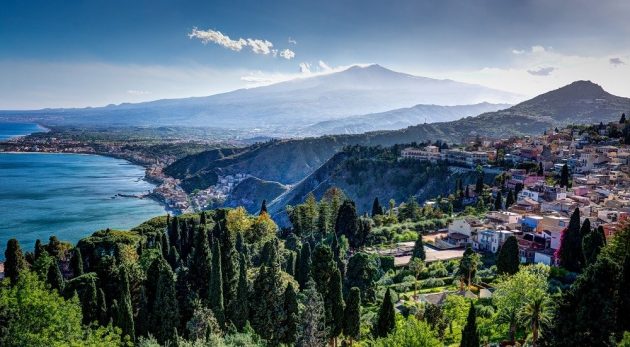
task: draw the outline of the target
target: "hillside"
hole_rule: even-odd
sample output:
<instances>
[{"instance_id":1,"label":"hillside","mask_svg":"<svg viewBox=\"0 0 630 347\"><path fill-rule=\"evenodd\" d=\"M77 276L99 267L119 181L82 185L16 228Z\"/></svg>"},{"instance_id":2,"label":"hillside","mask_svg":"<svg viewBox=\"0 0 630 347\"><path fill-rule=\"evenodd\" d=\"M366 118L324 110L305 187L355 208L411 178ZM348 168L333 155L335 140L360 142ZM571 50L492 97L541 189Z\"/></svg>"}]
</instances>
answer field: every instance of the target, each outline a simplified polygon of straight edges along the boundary
<instances>
[{"instance_id":1,"label":"hillside","mask_svg":"<svg viewBox=\"0 0 630 347\"><path fill-rule=\"evenodd\" d=\"M354 66L339 72L300 78L261 87L245 89L203 97L161 100L132 104L128 103L103 107L76 109L49 109L36 111L0 112L0 119L16 119L20 117L55 125L71 124L76 125L162 126L167 125L206 127L210 126L231 129L251 130L263 135L292 136L300 129L318 122L356 115L387 111L419 104L459 105L486 102L512 102L521 99L513 94L476 85L447 80L438 80L396 72L377 65L364 66Z\"/></svg>"},{"instance_id":2,"label":"hillside","mask_svg":"<svg viewBox=\"0 0 630 347\"><path fill-rule=\"evenodd\" d=\"M458 143L469 137L479 136L498 137L538 134L549 128L568 123L587 123L616 121L622 112L630 112L630 99L611 95L592 82L578 81L501 111L485 113L475 117L468 117L456 121L416 125L401 130L369 132L362 134L315 137L302 139L274 141L249 147L236 154L215 160L207 160L204 153L183 158L172 165L167 172L185 180L191 175L203 174L203 172L247 173L264 180L275 181L284 184L295 184L312 173L345 146L352 145L377 146L389 146L402 143L440 140L452 143Z\"/></svg>"},{"instance_id":3,"label":"hillside","mask_svg":"<svg viewBox=\"0 0 630 347\"><path fill-rule=\"evenodd\" d=\"M266 181L251 177L244 180L237 185L231 193L227 200L223 204L224 207L235 207L242 206L250 213L255 213L259 211L263 200L271 201L282 194L289 190L289 187L283 185L276 182Z\"/></svg>"}]
</instances>

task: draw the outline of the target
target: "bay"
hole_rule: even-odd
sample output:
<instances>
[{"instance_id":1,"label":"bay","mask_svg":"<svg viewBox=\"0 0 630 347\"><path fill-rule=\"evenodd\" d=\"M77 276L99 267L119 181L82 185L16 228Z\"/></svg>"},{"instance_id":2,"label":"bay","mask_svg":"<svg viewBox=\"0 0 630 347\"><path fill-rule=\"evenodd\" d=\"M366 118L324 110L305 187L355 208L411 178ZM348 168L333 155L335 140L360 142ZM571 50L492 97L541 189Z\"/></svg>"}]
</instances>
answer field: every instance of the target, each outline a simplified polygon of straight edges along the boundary
<instances>
[{"instance_id":1,"label":"bay","mask_svg":"<svg viewBox=\"0 0 630 347\"><path fill-rule=\"evenodd\" d=\"M95 155L26 153L0 153L0 226L0 259L4 257L7 240L16 237L25 251L31 251L37 238L47 244L49 236L56 235L59 239L74 242L98 230L107 228L118 229L129 229L152 217L165 214L164 206L149 198L142 199L116 196L119 194L141 194L153 189L154 185L144 180L144 169L125 160ZM0 134L5 125L0 123Z\"/></svg>"}]
</instances>

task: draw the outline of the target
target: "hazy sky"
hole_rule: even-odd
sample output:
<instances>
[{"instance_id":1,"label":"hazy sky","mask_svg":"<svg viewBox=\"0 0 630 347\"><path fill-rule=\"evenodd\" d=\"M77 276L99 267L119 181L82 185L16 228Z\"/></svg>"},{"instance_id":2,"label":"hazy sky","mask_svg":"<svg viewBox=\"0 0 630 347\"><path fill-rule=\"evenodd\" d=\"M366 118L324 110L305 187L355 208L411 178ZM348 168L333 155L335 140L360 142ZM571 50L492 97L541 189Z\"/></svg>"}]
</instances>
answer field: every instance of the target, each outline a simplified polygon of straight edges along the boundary
<instances>
[{"instance_id":1,"label":"hazy sky","mask_svg":"<svg viewBox=\"0 0 630 347\"><path fill-rule=\"evenodd\" d=\"M630 1L583 0L565 1L543 0L398 1L368 0L273 1L75 0L54 1L2 0L0 4L0 109L27 109L49 107L98 106L111 103L132 102L171 97L201 96L293 77L330 71L354 64L377 63L394 70L430 77L451 79L480 84L529 96L558 87L578 79L590 79L616 95L630 96Z\"/></svg>"}]
</instances>

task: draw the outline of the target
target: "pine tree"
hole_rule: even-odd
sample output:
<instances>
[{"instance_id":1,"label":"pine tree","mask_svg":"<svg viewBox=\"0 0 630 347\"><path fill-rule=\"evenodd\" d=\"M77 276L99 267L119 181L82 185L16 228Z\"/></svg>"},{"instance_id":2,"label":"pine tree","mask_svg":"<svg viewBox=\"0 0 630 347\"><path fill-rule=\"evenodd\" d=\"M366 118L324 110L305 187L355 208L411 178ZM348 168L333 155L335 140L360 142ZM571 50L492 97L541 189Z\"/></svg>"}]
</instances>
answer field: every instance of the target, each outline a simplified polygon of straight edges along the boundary
<instances>
[{"instance_id":1,"label":"pine tree","mask_svg":"<svg viewBox=\"0 0 630 347\"><path fill-rule=\"evenodd\" d=\"M337 268L333 258L333 254L331 248L324 244L318 244L315 248L312 257L311 275L316 284L318 290L324 299L326 299L328 294L329 282L333 273ZM330 321L330 308L328 305L326 312L327 323Z\"/></svg>"},{"instance_id":2,"label":"pine tree","mask_svg":"<svg viewBox=\"0 0 630 347\"><path fill-rule=\"evenodd\" d=\"M300 262L299 261L298 267L296 271L296 278L301 288L305 288L306 284L311 276L311 264L312 264L310 243L305 242L301 248L301 253L299 258Z\"/></svg>"},{"instance_id":3,"label":"pine tree","mask_svg":"<svg viewBox=\"0 0 630 347\"><path fill-rule=\"evenodd\" d=\"M171 246L175 246L177 250L181 253L181 234L180 229L179 218L176 216L171 219L171 224L168 230L169 242Z\"/></svg>"},{"instance_id":4,"label":"pine tree","mask_svg":"<svg viewBox=\"0 0 630 347\"><path fill-rule=\"evenodd\" d=\"M245 328L245 327L249 317L249 286L247 278L247 263L245 255L241 254L240 259L239 278L237 294L234 307L230 312L232 322L240 332Z\"/></svg>"},{"instance_id":5,"label":"pine tree","mask_svg":"<svg viewBox=\"0 0 630 347\"><path fill-rule=\"evenodd\" d=\"M293 286L293 284L289 283L284 293L284 303L285 319L282 323L285 329L279 341L283 343L290 346L294 344L297 338L298 320L298 315L299 313L298 308L297 295Z\"/></svg>"},{"instance_id":6,"label":"pine tree","mask_svg":"<svg viewBox=\"0 0 630 347\"><path fill-rule=\"evenodd\" d=\"M476 315L475 305L471 301L466 323L462 332L462 337L460 347L480 347L480 341L479 334L477 330Z\"/></svg>"},{"instance_id":7,"label":"pine tree","mask_svg":"<svg viewBox=\"0 0 630 347\"><path fill-rule=\"evenodd\" d=\"M60 255L61 249L61 243L56 236L55 237L54 235L49 238L49 242L47 246L46 247L49 254L54 257L58 260L60 260L61 254Z\"/></svg>"},{"instance_id":8,"label":"pine tree","mask_svg":"<svg viewBox=\"0 0 630 347\"><path fill-rule=\"evenodd\" d=\"M389 333L393 331L395 327L395 312L389 287L386 292L381 305L378 313L378 317L376 323L374 327L374 333L375 337L386 337Z\"/></svg>"},{"instance_id":9,"label":"pine tree","mask_svg":"<svg viewBox=\"0 0 630 347\"><path fill-rule=\"evenodd\" d=\"M58 265L57 259L54 258L48 269L47 276L47 282L51 287L53 289L60 293L63 291L64 285L64 280Z\"/></svg>"},{"instance_id":10,"label":"pine tree","mask_svg":"<svg viewBox=\"0 0 630 347\"><path fill-rule=\"evenodd\" d=\"M412 255L412 258L417 258L423 261L426 259L426 255L424 247L424 245L421 232L418 232L418 236L415 242Z\"/></svg>"},{"instance_id":11,"label":"pine tree","mask_svg":"<svg viewBox=\"0 0 630 347\"><path fill-rule=\"evenodd\" d=\"M381 205L380 204L378 197L376 197L373 202L371 216L374 217L378 215L383 215L383 209Z\"/></svg>"},{"instance_id":12,"label":"pine tree","mask_svg":"<svg viewBox=\"0 0 630 347\"><path fill-rule=\"evenodd\" d=\"M81 275L84 273L83 262L81 252L79 248L75 248L71 259L71 267L73 271L73 275L76 277Z\"/></svg>"},{"instance_id":13,"label":"pine tree","mask_svg":"<svg viewBox=\"0 0 630 347\"><path fill-rule=\"evenodd\" d=\"M564 164L562 167L561 171L560 186L561 187L569 187L569 183L570 178L567 164Z\"/></svg>"},{"instance_id":14,"label":"pine tree","mask_svg":"<svg viewBox=\"0 0 630 347\"><path fill-rule=\"evenodd\" d=\"M258 214L268 213L267 206L267 204L266 199L263 199L260 210L260 213Z\"/></svg>"},{"instance_id":15,"label":"pine tree","mask_svg":"<svg viewBox=\"0 0 630 347\"><path fill-rule=\"evenodd\" d=\"M495 198L494 207L495 210L499 211L503 209L503 200L501 191L498 191Z\"/></svg>"},{"instance_id":16,"label":"pine tree","mask_svg":"<svg viewBox=\"0 0 630 347\"><path fill-rule=\"evenodd\" d=\"M559 257L560 265L569 271L578 272L582 269L584 257L582 250L582 235L580 231L580 211L576 208L571 216L569 224L567 228L562 234L561 243L559 251Z\"/></svg>"},{"instance_id":17,"label":"pine tree","mask_svg":"<svg viewBox=\"0 0 630 347\"><path fill-rule=\"evenodd\" d=\"M155 286L155 300L152 302L149 297L149 302L153 303L150 315L150 331L160 343L172 342L176 340L177 334L175 328L179 326L179 313L174 274L169 266L163 258L156 258L151 266L157 269L158 277Z\"/></svg>"},{"instance_id":18,"label":"pine tree","mask_svg":"<svg viewBox=\"0 0 630 347\"><path fill-rule=\"evenodd\" d=\"M335 269L333 272L329 282L328 292L325 301L329 302L327 306L330 306L331 314L331 318L328 325L329 337L333 339L340 335L343 329L344 309L344 305L342 283L342 278L339 270Z\"/></svg>"},{"instance_id":19,"label":"pine tree","mask_svg":"<svg viewBox=\"0 0 630 347\"><path fill-rule=\"evenodd\" d=\"M509 236L506 240L500 249L497 259L496 266L497 264L497 274L505 274L512 275L518 272L520 263L519 254L518 242L515 236Z\"/></svg>"},{"instance_id":20,"label":"pine tree","mask_svg":"<svg viewBox=\"0 0 630 347\"><path fill-rule=\"evenodd\" d=\"M326 331L325 322L324 303L321 295L315 287L315 282L311 279L306 284L302 292L303 298L302 306L304 307L300 313L298 336L298 340L296 346L303 347L314 347L326 345Z\"/></svg>"},{"instance_id":21,"label":"pine tree","mask_svg":"<svg viewBox=\"0 0 630 347\"><path fill-rule=\"evenodd\" d=\"M123 335L128 335L133 342L135 339L135 335L133 315L133 311L129 286L129 281L126 269L123 265L120 270L119 274L120 278L120 285L119 289L120 295L118 302L118 312L116 312L116 325L121 328Z\"/></svg>"},{"instance_id":22,"label":"pine tree","mask_svg":"<svg viewBox=\"0 0 630 347\"><path fill-rule=\"evenodd\" d=\"M220 235L221 257L221 264L223 292L224 308L229 309L234 305L233 301L235 300L238 285L239 271L239 258L235 245L237 231L230 230L226 227Z\"/></svg>"},{"instance_id":23,"label":"pine tree","mask_svg":"<svg viewBox=\"0 0 630 347\"><path fill-rule=\"evenodd\" d=\"M7 241L7 247L5 251L5 255L4 272L5 277L9 278L13 286L17 281L22 271L24 271L28 266L18 241L14 238Z\"/></svg>"},{"instance_id":24,"label":"pine tree","mask_svg":"<svg viewBox=\"0 0 630 347\"><path fill-rule=\"evenodd\" d=\"M350 289L348 297L344 314L343 331L344 335L350 338L352 345L352 340L358 340L360 337L361 304L361 297L360 288L354 287Z\"/></svg>"},{"instance_id":25,"label":"pine tree","mask_svg":"<svg viewBox=\"0 0 630 347\"><path fill-rule=\"evenodd\" d=\"M209 290L209 300L210 306L218 322L222 327L225 323L225 319L223 291L223 279L221 263L221 249L218 242L213 242L212 259L212 263Z\"/></svg>"}]
</instances>

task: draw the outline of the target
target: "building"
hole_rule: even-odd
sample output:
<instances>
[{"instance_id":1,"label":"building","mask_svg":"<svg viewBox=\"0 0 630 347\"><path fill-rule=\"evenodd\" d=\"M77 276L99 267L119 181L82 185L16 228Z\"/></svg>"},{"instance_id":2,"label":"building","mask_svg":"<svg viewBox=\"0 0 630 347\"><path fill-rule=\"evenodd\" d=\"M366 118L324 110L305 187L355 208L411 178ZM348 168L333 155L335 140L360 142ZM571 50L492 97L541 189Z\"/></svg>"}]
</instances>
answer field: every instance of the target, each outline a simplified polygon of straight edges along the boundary
<instances>
[{"instance_id":1,"label":"building","mask_svg":"<svg viewBox=\"0 0 630 347\"><path fill-rule=\"evenodd\" d=\"M401 151L401 158L407 159L424 160L434 162L441 159L442 157L438 147L430 145L425 147L424 149L415 148L411 147L406 148Z\"/></svg>"}]
</instances>

